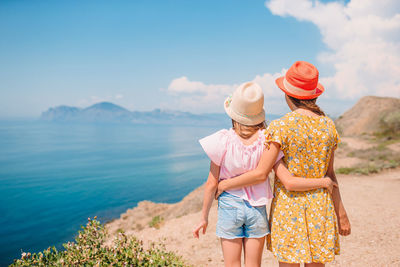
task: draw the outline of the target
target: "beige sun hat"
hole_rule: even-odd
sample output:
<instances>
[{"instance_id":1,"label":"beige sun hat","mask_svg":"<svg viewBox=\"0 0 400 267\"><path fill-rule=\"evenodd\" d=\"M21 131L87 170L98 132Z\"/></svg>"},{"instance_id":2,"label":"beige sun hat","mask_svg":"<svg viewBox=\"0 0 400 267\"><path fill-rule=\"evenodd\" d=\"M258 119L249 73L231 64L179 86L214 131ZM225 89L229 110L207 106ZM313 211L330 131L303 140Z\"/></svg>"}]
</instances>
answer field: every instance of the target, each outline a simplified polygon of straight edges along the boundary
<instances>
[{"instance_id":1,"label":"beige sun hat","mask_svg":"<svg viewBox=\"0 0 400 267\"><path fill-rule=\"evenodd\" d=\"M249 126L256 125L264 121L265 121L264 100L264 95L261 88L257 83L251 82L247 82L240 85L235 91L232 96L227 98L224 103L224 107L226 112L232 119L241 124Z\"/></svg>"}]
</instances>

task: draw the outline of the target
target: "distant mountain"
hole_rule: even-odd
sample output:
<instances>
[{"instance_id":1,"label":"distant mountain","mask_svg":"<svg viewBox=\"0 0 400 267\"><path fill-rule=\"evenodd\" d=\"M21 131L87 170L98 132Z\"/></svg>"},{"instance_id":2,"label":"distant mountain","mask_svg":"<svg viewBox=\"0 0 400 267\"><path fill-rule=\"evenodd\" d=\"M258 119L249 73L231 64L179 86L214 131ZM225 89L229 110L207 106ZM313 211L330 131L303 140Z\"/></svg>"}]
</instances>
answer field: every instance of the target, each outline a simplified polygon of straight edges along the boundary
<instances>
[{"instance_id":1,"label":"distant mountain","mask_svg":"<svg viewBox=\"0 0 400 267\"><path fill-rule=\"evenodd\" d=\"M156 124L169 125L219 125L228 127L230 125L230 121L226 114L222 113L198 114L194 114L186 112L171 110L166 110L156 109L152 111L145 112L135 111L130 111L118 105L108 102L101 102L85 108L81 108L65 106L50 108L46 111L42 113L40 119L44 121L69 122L114 123ZM270 120L280 117L276 115L270 115L266 117Z\"/></svg>"},{"instance_id":2,"label":"distant mountain","mask_svg":"<svg viewBox=\"0 0 400 267\"><path fill-rule=\"evenodd\" d=\"M79 114L78 112L78 119L89 122L127 122L131 121L132 117L132 112L124 108L109 102L101 102L84 109L83 108Z\"/></svg>"},{"instance_id":3,"label":"distant mountain","mask_svg":"<svg viewBox=\"0 0 400 267\"><path fill-rule=\"evenodd\" d=\"M67 121L74 120L78 117L81 110L81 109L75 107L63 106L58 106L60 107L50 108L45 112L42 113L40 118L41 120L54 121Z\"/></svg>"},{"instance_id":4,"label":"distant mountain","mask_svg":"<svg viewBox=\"0 0 400 267\"><path fill-rule=\"evenodd\" d=\"M41 114L40 120L46 121L67 122L84 122L107 123L129 123L142 124L185 125L217 125L225 122L229 122L225 114L203 114L199 115L186 112L156 109L148 112L130 111L118 105L108 102L101 102L86 108L81 108L65 106L61 106L50 108Z\"/></svg>"}]
</instances>

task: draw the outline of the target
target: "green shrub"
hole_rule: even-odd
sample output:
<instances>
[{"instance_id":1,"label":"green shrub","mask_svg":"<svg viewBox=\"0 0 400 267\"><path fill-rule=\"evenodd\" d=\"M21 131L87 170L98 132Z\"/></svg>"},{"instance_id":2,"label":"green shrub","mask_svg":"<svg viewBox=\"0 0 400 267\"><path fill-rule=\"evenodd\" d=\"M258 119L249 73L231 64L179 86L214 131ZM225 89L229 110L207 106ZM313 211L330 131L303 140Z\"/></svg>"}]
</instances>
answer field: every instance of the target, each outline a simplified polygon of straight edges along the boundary
<instances>
[{"instance_id":1,"label":"green shrub","mask_svg":"<svg viewBox=\"0 0 400 267\"><path fill-rule=\"evenodd\" d=\"M339 168L334 171L339 174L359 174L366 175L370 174L377 173L385 169L388 169L395 168L399 166L399 162L395 161L391 161L387 163L383 163L381 162L378 164L360 164L356 166L352 167L345 167Z\"/></svg>"},{"instance_id":2,"label":"green shrub","mask_svg":"<svg viewBox=\"0 0 400 267\"><path fill-rule=\"evenodd\" d=\"M379 138L394 139L399 139L400 137L400 111L396 111L394 112L384 115L380 121L381 126L381 130L374 134Z\"/></svg>"},{"instance_id":3,"label":"green shrub","mask_svg":"<svg viewBox=\"0 0 400 267\"><path fill-rule=\"evenodd\" d=\"M22 253L21 259L16 260L9 266L187 266L180 257L171 252L167 252L163 246L152 244L149 249L144 249L143 242L138 240L134 237L128 237L123 233L119 233L112 246L108 247L103 245L106 235L105 229L95 217L94 220L89 219L87 224L78 234L74 242L69 242L62 245L66 250L59 251L54 247L50 247L42 252L36 253Z\"/></svg>"},{"instance_id":4,"label":"green shrub","mask_svg":"<svg viewBox=\"0 0 400 267\"><path fill-rule=\"evenodd\" d=\"M387 146L387 142L383 143L380 143L376 146L366 149L354 150L346 154L349 157L355 157L361 160L361 162L355 166L349 167L340 168L336 169L336 172L342 174L367 174L376 173L385 169L395 168L400 166L400 154L391 150Z\"/></svg>"},{"instance_id":5,"label":"green shrub","mask_svg":"<svg viewBox=\"0 0 400 267\"><path fill-rule=\"evenodd\" d=\"M154 228L159 229L161 225L164 220L164 218L159 215L156 216L151 219L153 220L149 222L149 226Z\"/></svg>"},{"instance_id":6,"label":"green shrub","mask_svg":"<svg viewBox=\"0 0 400 267\"><path fill-rule=\"evenodd\" d=\"M350 167L342 167L335 170L335 172L339 174L350 174L354 172L356 168Z\"/></svg>"}]
</instances>

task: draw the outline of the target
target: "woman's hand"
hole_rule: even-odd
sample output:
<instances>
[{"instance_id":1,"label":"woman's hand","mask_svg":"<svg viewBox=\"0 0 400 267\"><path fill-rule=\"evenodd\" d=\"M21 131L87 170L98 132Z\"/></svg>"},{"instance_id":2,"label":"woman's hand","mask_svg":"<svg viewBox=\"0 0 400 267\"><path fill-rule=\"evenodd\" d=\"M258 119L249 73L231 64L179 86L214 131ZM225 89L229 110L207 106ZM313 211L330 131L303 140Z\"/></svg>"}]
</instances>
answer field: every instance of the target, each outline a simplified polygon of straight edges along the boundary
<instances>
[{"instance_id":1,"label":"woman's hand","mask_svg":"<svg viewBox=\"0 0 400 267\"><path fill-rule=\"evenodd\" d=\"M208 224L208 220L204 219L202 219L200 223L194 228L193 233L193 237L195 238L199 238L199 233L201 229L203 229L202 232L204 235L206 232L206 231Z\"/></svg>"},{"instance_id":2,"label":"woman's hand","mask_svg":"<svg viewBox=\"0 0 400 267\"><path fill-rule=\"evenodd\" d=\"M215 198L217 201L218 199L218 198L225 190L225 186L226 180L223 180L218 183L218 187L216 191Z\"/></svg>"},{"instance_id":3,"label":"woman's hand","mask_svg":"<svg viewBox=\"0 0 400 267\"><path fill-rule=\"evenodd\" d=\"M325 186L323 187L326 188L328 190L330 194L332 194L334 187L338 187L338 184L330 179L331 178L321 178L324 179Z\"/></svg>"},{"instance_id":4,"label":"woman's hand","mask_svg":"<svg viewBox=\"0 0 400 267\"><path fill-rule=\"evenodd\" d=\"M351 231L351 226L346 212L338 217L339 233L341 235L345 236L350 235Z\"/></svg>"}]
</instances>

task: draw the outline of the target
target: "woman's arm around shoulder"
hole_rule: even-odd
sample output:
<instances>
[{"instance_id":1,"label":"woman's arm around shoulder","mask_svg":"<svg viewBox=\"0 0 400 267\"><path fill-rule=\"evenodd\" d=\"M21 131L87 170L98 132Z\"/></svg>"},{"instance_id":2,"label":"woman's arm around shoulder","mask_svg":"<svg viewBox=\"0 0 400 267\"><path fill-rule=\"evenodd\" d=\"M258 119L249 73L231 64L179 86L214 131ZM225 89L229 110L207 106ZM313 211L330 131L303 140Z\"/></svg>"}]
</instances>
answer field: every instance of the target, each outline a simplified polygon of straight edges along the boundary
<instances>
[{"instance_id":1,"label":"woman's arm around shoulder","mask_svg":"<svg viewBox=\"0 0 400 267\"><path fill-rule=\"evenodd\" d=\"M278 156L280 150L280 146L278 143L272 142L269 149L264 150L257 167L255 169L233 178L221 181L218 186L218 191L217 196L224 191L231 189L241 188L247 186L258 184L267 180L268 176L274 165Z\"/></svg>"},{"instance_id":2,"label":"woman's arm around shoulder","mask_svg":"<svg viewBox=\"0 0 400 267\"><path fill-rule=\"evenodd\" d=\"M287 168L282 160L275 164L274 169L277 176L281 182L288 191L306 191L314 189L323 188L327 188L330 193L332 193L333 187L338 185L329 178L309 179L300 177L296 177L291 174Z\"/></svg>"}]
</instances>

